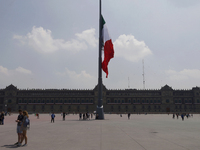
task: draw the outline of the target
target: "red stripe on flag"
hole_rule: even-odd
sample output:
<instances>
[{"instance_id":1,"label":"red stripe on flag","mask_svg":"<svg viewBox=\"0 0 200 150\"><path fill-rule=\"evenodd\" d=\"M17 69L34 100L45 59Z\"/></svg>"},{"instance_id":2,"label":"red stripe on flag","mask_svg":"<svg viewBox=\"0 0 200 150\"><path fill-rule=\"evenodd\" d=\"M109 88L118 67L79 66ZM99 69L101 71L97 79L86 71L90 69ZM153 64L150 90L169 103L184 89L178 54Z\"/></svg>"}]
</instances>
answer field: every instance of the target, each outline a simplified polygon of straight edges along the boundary
<instances>
[{"instance_id":1,"label":"red stripe on flag","mask_svg":"<svg viewBox=\"0 0 200 150\"><path fill-rule=\"evenodd\" d=\"M102 68L103 70L106 74L106 79L108 76L108 64L110 60L110 59L114 57L114 51L113 46L111 38L110 40L106 41L104 47L104 61L102 63Z\"/></svg>"}]
</instances>

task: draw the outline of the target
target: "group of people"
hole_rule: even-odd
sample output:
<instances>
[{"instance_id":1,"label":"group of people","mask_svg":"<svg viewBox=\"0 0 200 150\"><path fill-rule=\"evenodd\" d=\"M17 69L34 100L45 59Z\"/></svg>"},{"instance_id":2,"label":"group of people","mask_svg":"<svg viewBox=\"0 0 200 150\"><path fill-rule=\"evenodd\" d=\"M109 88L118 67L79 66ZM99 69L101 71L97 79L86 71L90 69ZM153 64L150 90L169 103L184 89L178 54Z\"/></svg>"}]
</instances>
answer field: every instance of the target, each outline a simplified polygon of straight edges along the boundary
<instances>
[{"instance_id":1,"label":"group of people","mask_svg":"<svg viewBox=\"0 0 200 150\"><path fill-rule=\"evenodd\" d=\"M178 120L179 116L180 115L182 119L183 122L184 120L185 115L187 118L191 116L192 118L193 116L193 114L190 115L189 113L185 114L187 113L182 113L181 115L178 113L174 114L174 112L172 118L175 119L175 114Z\"/></svg>"},{"instance_id":2,"label":"group of people","mask_svg":"<svg viewBox=\"0 0 200 150\"><path fill-rule=\"evenodd\" d=\"M2 111L0 115L0 125L4 125L4 117L5 115L3 111Z\"/></svg>"},{"instance_id":3,"label":"group of people","mask_svg":"<svg viewBox=\"0 0 200 150\"><path fill-rule=\"evenodd\" d=\"M17 125L17 129L18 141L13 145L19 146L27 146L27 140L28 142L27 134L27 130L30 126L30 123L28 117L29 119L28 112L26 111L22 111L21 109L18 111L19 113L17 120L16 119ZM23 145L22 144L25 139L25 144Z\"/></svg>"},{"instance_id":4,"label":"group of people","mask_svg":"<svg viewBox=\"0 0 200 150\"><path fill-rule=\"evenodd\" d=\"M83 113L79 113L79 120L80 120L90 120L90 116L92 120L93 117L93 114L91 113L92 114L86 113L81 114ZM82 119L82 118L83 118L84 119Z\"/></svg>"}]
</instances>

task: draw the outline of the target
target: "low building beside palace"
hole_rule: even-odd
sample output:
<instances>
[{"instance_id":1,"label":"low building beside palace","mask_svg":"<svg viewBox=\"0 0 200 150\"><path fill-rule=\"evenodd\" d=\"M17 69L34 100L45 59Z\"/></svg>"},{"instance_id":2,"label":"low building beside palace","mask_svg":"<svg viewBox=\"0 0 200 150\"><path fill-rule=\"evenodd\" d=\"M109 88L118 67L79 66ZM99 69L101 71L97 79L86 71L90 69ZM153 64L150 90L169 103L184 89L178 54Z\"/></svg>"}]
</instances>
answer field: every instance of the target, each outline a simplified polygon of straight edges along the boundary
<instances>
[{"instance_id":1,"label":"low building beside palace","mask_svg":"<svg viewBox=\"0 0 200 150\"><path fill-rule=\"evenodd\" d=\"M105 113L155 113L200 113L200 87L195 87L188 90L175 90L166 85L160 89L156 90L146 90L128 89L110 90L103 86L103 105ZM93 112L96 110L98 98L98 86L91 90L85 90L63 89L19 89L11 84L4 89L0 89L0 110L10 112L17 112L19 109L26 110L31 113L48 113L53 112L57 113L64 112L70 113L89 112Z\"/></svg>"}]
</instances>

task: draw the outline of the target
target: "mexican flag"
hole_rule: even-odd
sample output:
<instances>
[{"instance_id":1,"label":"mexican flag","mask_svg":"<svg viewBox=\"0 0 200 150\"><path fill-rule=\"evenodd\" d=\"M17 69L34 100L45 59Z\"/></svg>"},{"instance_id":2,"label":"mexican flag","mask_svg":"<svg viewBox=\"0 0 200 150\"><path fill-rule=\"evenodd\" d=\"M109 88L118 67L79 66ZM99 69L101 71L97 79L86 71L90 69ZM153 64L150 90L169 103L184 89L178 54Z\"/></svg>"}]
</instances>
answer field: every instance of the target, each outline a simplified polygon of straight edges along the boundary
<instances>
[{"instance_id":1,"label":"mexican flag","mask_svg":"<svg viewBox=\"0 0 200 150\"><path fill-rule=\"evenodd\" d=\"M102 22L102 34L104 49L104 59L102 63L102 68L103 70L106 74L106 79L108 76L108 64L110 60L110 59L114 57L114 50L111 38L110 38L106 24L105 19L104 21L103 16L101 16Z\"/></svg>"}]
</instances>

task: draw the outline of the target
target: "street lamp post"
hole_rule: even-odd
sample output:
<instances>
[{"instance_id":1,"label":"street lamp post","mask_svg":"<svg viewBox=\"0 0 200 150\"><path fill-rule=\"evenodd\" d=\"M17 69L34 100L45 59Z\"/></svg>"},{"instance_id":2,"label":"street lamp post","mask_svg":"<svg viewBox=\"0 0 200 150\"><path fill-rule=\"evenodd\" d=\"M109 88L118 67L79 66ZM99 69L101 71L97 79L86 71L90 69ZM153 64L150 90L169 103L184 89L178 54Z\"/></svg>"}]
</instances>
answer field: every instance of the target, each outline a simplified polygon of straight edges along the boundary
<instances>
[{"instance_id":1,"label":"street lamp post","mask_svg":"<svg viewBox=\"0 0 200 150\"><path fill-rule=\"evenodd\" d=\"M7 114L7 100L5 100L5 114Z\"/></svg>"}]
</instances>

